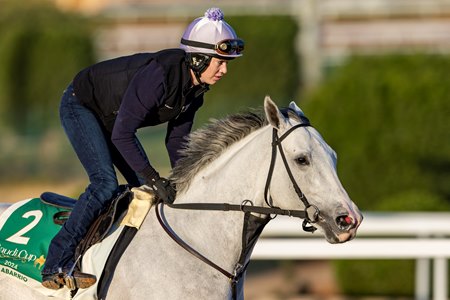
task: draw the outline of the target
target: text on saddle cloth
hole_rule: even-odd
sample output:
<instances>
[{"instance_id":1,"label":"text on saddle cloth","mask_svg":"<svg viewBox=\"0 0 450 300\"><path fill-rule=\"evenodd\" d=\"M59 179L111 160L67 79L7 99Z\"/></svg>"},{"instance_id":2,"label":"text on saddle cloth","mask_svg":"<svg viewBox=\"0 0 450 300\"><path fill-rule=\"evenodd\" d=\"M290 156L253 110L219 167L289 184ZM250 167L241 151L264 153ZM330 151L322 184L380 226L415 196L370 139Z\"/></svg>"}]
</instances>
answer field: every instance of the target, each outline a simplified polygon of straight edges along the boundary
<instances>
[{"instance_id":1,"label":"text on saddle cloth","mask_svg":"<svg viewBox=\"0 0 450 300\"><path fill-rule=\"evenodd\" d=\"M41 270L47 255L47 250L51 240L61 228L60 224L56 224L54 218L55 215L68 212L65 208L48 205L42 202L40 198L34 198L21 201L14 204L4 213L0 217L0 271L26 282L33 280L41 282Z\"/></svg>"}]
</instances>

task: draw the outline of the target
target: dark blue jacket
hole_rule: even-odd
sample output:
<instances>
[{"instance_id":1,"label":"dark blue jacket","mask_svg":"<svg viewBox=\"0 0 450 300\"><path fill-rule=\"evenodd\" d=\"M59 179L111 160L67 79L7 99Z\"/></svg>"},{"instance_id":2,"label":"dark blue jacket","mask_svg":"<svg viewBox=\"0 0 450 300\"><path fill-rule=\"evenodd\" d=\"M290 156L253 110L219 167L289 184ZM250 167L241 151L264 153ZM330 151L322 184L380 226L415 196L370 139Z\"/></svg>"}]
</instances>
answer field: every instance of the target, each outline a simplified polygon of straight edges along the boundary
<instances>
[{"instance_id":1,"label":"dark blue jacket","mask_svg":"<svg viewBox=\"0 0 450 300\"><path fill-rule=\"evenodd\" d=\"M180 157L178 152L184 139L189 133L192 127L195 113L203 103L203 93L208 89L200 86L193 86L184 51L179 49L169 49L154 53L144 53L127 56L101 62L82 70L74 79L74 91L81 102L95 113L105 130L109 134L113 143L133 170L148 179L156 174L146 155L139 150L136 134L138 128L157 125L168 122L166 144L172 167Z\"/></svg>"}]
</instances>

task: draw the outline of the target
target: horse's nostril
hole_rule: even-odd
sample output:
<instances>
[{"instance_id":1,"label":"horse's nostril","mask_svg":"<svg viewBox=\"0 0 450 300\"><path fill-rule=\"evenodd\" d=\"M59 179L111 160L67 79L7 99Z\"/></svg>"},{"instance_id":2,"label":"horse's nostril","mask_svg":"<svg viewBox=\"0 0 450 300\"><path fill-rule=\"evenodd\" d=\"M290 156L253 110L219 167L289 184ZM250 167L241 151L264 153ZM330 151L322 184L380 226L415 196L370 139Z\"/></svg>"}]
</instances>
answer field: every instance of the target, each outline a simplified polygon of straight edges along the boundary
<instances>
[{"instance_id":1,"label":"horse's nostril","mask_svg":"<svg viewBox=\"0 0 450 300\"><path fill-rule=\"evenodd\" d=\"M336 222L339 228L343 230L346 230L352 228L354 224L353 220L350 216L346 215L341 215L336 218Z\"/></svg>"}]
</instances>

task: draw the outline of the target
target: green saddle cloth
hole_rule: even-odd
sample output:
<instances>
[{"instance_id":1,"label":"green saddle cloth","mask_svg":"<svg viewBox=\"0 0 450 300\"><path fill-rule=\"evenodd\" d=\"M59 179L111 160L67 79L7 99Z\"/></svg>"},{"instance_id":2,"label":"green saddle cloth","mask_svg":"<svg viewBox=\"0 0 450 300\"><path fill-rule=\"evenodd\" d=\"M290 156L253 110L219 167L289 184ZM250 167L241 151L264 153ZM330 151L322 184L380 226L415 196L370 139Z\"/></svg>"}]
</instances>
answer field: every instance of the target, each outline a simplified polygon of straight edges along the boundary
<instances>
[{"instance_id":1,"label":"green saddle cloth","mask_svg":"<svg viewBox=\"0 0 450 300\"><path fill-rule=\"evenodd\" d=\"M40 198L34 198L15 203L4 212L0 217L0 271L6 274L17 278L22 281L27 282L31 279L41 282L41 270L45 262L47 255L47 251L51 240L61 228L61 225L56 224L60 215L65 215L60 212L69 212L69 209L60 207L53 206L43 203Z\"/></svg>"}]
</instances>

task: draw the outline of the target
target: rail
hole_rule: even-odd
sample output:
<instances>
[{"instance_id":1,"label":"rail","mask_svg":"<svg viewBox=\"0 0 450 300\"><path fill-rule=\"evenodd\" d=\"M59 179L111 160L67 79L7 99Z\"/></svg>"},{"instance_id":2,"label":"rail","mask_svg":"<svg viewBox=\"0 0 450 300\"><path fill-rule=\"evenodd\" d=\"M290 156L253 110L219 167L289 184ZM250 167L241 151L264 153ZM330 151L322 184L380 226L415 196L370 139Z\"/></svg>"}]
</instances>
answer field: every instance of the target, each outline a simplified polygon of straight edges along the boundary
<instances>
[{"instance_id":1,"label":"rail","mask_svg":"<svg viewBox=\"0 0 450 300\"><path fill-rule=\"evenodd\" d=\"M450 257L450 213L406 213L384 213L366 212L356 238L348 243L330 245L317 233L312 235L302 231L300 220L287 217L277 217L267 225L254 249L252 256L252 260L277 259L275 260L292 259L306 260L311 259L416 259L415 278L415 300L426 300L431 299L431 281L433 285L433 300L448 300L448 273L447 262ZM433 262L433 270L431 273L431 262Z\"/></svg>"}]
</instances>

